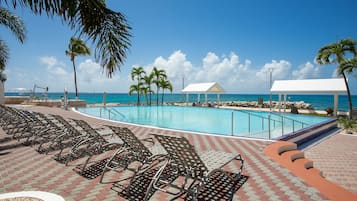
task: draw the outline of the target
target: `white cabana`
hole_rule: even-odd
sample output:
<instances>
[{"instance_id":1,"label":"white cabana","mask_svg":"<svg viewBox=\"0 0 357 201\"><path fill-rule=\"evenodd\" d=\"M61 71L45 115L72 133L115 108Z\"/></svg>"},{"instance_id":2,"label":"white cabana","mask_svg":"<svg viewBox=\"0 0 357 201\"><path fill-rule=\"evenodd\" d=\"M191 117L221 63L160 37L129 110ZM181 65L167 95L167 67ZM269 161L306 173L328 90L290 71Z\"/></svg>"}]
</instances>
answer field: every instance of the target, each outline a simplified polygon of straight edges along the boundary
<instances>
[{"instance_id":1,"label":"white cabana","mask_svg":"<svg viewBox=\"0 0 357 201\"><path fill-rule=\"evenodd\" d=\"M220 102L220 94L223 93L224 93L224 89L217 83L215 82L211 82L213 83L200 83L190 84L183 89L182 92L186 94L186 104L188 103L189 95L190 94L196 94L198 95L197 100L198 98L197 102L200 102L200 96L201 94L205 94L205 102L207 105L207 97L208 93L215 94L217 94L217 102Z\"/></svg>"},{"instance_id":2,"label":"white cabana","mask_svg":"<svg viewBox=\"0 0 357 201\"><path fill-rule=\"evenodd\" d=\"M347 92L347 88L343 79L337 78L339 79L318 79L296 80L276 80L273 85L271 89L271 93L275 93L279 94L279 111L281 104L281 95L284 95L284 106L286 102L286 95L289 94L334 94L334 115L337 116L338 104L338 94L345 93Z\"/></svg>"}]
</instances>

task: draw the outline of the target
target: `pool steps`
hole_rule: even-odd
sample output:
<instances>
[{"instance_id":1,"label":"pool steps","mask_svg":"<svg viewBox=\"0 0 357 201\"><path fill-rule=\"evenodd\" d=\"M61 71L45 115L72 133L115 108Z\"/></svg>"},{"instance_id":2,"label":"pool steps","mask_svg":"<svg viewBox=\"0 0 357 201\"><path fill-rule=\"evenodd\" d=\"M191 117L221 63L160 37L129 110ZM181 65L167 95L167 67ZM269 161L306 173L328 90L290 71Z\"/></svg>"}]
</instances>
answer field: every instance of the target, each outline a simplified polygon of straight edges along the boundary
<instances>
[{"instance_id":1,"label":"pool steps","mask_svg":"<svg viewBox=\"0 0 357 201\"><path fill-rule=\"evenodd\" d=\"M283 167L291 171L295 175L301 178L308 184L320 191L320 193L329 199L334 201L338 201L342 200L347 201L353 201L357 200L357 195L330 181L323 177L322 172L313 166L313 162L305 157L303 152L297 149L298 148L297 144L292 142L286 141L277 141L267 146L264 150L264 154L279 164Z\"/></svg>"},{"instance_id":2,"label":"pool steps","mask_svg":"<svg viewBox=\"0 0 357 201\"><path fill-rule=\"evenodd\" d=\"M278 138L277 139L277 140L288 141L295 143L299 146L310 141L311 140L320 136L332 130L337 128L338 123L338 119L331 119L321 123L310 126L282 136Z\"/></svg>"}]
</instances>

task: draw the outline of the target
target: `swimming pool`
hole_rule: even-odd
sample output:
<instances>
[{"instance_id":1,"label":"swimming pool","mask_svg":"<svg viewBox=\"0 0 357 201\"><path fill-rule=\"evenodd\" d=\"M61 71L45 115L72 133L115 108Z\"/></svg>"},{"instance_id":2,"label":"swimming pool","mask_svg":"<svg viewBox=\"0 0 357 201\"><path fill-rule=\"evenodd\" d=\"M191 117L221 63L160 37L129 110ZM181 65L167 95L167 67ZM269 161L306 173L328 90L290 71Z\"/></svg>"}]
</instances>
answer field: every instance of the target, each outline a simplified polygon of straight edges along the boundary
<instances>
[{"instance_id":1,"label":"swimming pool","mask_svg":"<svg viewBox=\"0 0 357 201\"><path fill-rule=\"evenodd\" d=\"M303 128L329 120L331 118L305 115L297 115L284 113L273 113L257 111L224 109L201 107L164 106L163 106L117 106L113 107L95 107L77 108L79 112L94 116L122 122L153 126L157 127L212 134L261 138L266 139L279 137L286 134L291 133Z\"/></svg>"}]
</instances>

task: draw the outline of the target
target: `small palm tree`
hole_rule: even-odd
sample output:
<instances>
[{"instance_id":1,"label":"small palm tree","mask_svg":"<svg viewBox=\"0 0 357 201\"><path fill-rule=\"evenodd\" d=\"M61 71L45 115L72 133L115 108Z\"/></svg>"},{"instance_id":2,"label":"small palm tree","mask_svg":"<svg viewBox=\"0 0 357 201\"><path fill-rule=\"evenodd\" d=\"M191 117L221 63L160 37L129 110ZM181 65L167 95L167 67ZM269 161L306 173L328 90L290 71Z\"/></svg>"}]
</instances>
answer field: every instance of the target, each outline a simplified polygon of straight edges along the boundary
<instances>
[{"instance_id":1,"label":"small palm tree","mask_svg":"<svg viewBox=\"0 0 357 201\"><path fill-rule=\"evenodd\" d=\"M173 89L172 85L169 80L163 79L164 78L160 79L160 86L162 89L162 105L164 102L164 90L167 89L172 93Z\"/></svg>"},{"instance_id":2,"label":"small palm tree","mask_svg":"<svg viewBox=\"0 0 357 201\"><path fill-rule=\"evenodd\" d=\"M83 41L79 38L71 37L70 42L68 46L68 50L65 51L66 55L69 56L70 56L70 60L72 61L74 73L74 78L75 86L76 98L78 101L78 94L77 81L76 70L75 61L74 61L76 56L85 55L90 55L90 50Z\"/></svg>"},{"instance_id":3,"label":"small palm tree","mask_svg":"<svg viewBox=\"0 0 357 201\"><path fill-rule=\"evenodd\" d=\"M134 67L131 72L131 77L133 81L137 80L137 84L135 88L133 84L132 86L131 84L129 94L130 96L135 90L137 93L137 103L139 106L140 102L140 96L142 91L143 85L142 80L146 73L145 72L143 68L144 67L137 66L139 67ZM131 94L130 92L131 90Z\"/></svg>"},{"instance_id":4,"label":"small palm tree","mask_svg":"<svg viewBox=\"0 0 357 201\"><path fill-rule=\"evenodd\" d=\"M143 93L146 100L147 105L151 105L151 99L150 102L149 101L148 94L150 94L150 99L151 97L151 95L153 92L150 87L146 86L143 86L141 89L142 93Z\"/></svg>"},{"instance_id":5,"label":"small palm tree","mask_svg":"<svg viewBox=\"0 0 357 201\"><path fill-rule=\"evenodd\" d=\"M159 97L158 97L160 86L160 80L163 78L164 79L168 78L167 77L165 70L160 70L155 67L154 66L152 73L152 74L154 78L153 82L156 86L156 95L157 101L156 99L157 106L159 103Z\"/></svg>"},{"instance_id":6,"label":"small palm tree","mask_svg":"<svg viewBox=\"0 0 357 201\"><path fill-rule=\"evenodd\" d=\"M21 18L20 18L11 12L7 9L0 7L0 25L2 25L9 29L18 40L22 43L24 42L26 35L26 29L24 24ZM9 57L9 49L5 42L4 41L0 39L0 71L5 69L6 63Z\"/></svg>"},{"instance_id":7,"label":"small palm tree","mask_svg":"<svg viewBox=\"0 0 357 201\"><path fill-rule=\"evenodd\" d=\"M153 82L153 74L148 74L150 75L146 75L141 79L143 80L145 84L147 89L146 90L147 93L149 93L149 100L148 104L151 105L152 103L152 95L154 92L151 87L151 86Z\"/></svg>"},{"instance_id":8,"label":"small palm tree","mask_svg":"<svg viewBox=\"0 0 357 201\"><path fill-rule=\"evenodd\" d=\"M349 119L353 118L352 117L352 101L349 87L346 76L346 73L350 73L356 68L357 52L357 46L356 48L357 42L352 39L345 39L338 42L327 45L319 49L316 59L316 62L320 64L330 64L334 63L338 65L337 68L337 73L343 77L347 90L348 99L349 105ZM346 58L346 53L349 53L354 57L350 58Z\"/></svg>"},{"instance_id":9,"label":"small palm tree","mask_svg":"<svg viewBox=\"0 0 357 201\"><path fill-rule=\"evenodd\" d=\"M140 105L140 96L143 91L143 83L139 83L138 85L135 84L130 86L129 93L127 94L132 95L132 93L136 92L137 94L137 105Z\"/></svg>"}]
</instances>

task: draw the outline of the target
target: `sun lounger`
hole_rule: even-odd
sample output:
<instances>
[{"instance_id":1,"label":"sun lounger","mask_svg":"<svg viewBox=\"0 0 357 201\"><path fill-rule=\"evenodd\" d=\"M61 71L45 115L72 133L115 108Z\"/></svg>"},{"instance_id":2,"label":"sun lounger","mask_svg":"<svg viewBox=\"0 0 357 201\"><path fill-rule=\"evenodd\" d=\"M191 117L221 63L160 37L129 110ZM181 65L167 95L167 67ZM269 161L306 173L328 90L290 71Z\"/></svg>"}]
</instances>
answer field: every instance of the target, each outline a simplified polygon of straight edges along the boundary
<instances>
[{"instance_id":1,"label":"sun lounger","mask_svg":"<svg viewBox=\"0 0 357 201\"><path fill-rule=\"evenodd\" d=\"M103 179L105 174L108 170L113 170L119 172L129 168L128 167L129 164L135 161L140 162L142 165L151 163L153 161L166 156L166 153L162 147L154 144L152 138L140 139L136 137L134 133L132 133L128 128L122 127L108 126L123 142L123 146L114 153L107 162L104 168L104 170L101 176L100 182L103 183ZM143 142L149 142L152 146L149 147L145 146ZM137 171L137 169L131 171Z\"/></svg>"},{"instance_id":2,"label":"sun lounger","mask_svg":"<svg viewBox=\"0 0 357 201\"><path fill-rule=\"evenodd\" d=\"M169 160L168 160L167 164L177 168L179 175L183 176L184 180L178 184L168 182L161 178L161 174L166 167L162 167L155 176L150 187L174 195L179 196L187 192L198 192L198 190L203 188L212 177L213 175L222 174L221 178L230 178L233 180L238 180L241 176L243 165L243 160L240 154L234 153L228 153L219 151L197 152L185 137L153 134L153 135L167 151ZM234 174L235 176L233 177L220 169L234 160L238 161L240 164L240 169ZM164 188L160 187L162 184L166 184ZM193 193L194 196L197 196L197 193ZM169 191L167 187L171 187ZM173 188L177 190L170 190Z\"/></svg>"},{"instance_id":3,"label":"sun lounger","mask_svg":"<svg viewBox=\"0 0 357 201\"><path fill-rule=\"evenodd\" d=\"M123 144L117 140L113 140L109 139L117 136L112 133L108 135L103 135L99 133L88 124L82 120L71 119L75 122L79 124L76 124L81 127L84 123L86 128L81 131L85 132L84 137L80 137L78 142L73 142L73 146L70 148L68 153L64 154L63 148L59 153L55 155L55 160L64 164L68 165L71 161L87 156L87 159L84 165L85 168L86 166L93 155L100 154L107 151L119 148ZM74 141L76 139L71 140ZM107 137L110 136L110 138Z\"/></svg>"},{"instance_id":4,"label":"sun lounger","mask_svg":"<svg viewBox=\"0 0 357 201\"><path fill-rule=\"evenodd\" d=\"M83 132L81 132L74 127L69 121L65 120L62 116L56 115L52 115L54 119L55 122L56 120L56 126L58 126L58 131L53 135L48 136L44 136L44 139L36 140L40 142L38 147L36 150L40 153L46 153L46 154L52 151L62 150L59 152L63 152L64 149L67 148L74 146L77 143L87 138L87 133Z\"/></svg>"},{"instance_id":5,"label":"sun lounger","mask_svg":"<svg viewBox=\"0 0 357 201\"><path fill-rule=\"evenodd\" d=\"M148 200L154 193L156 189L148 189L155 174L162 167L163 167L167 160L166 151L157 143L155 143L153 138L148 138L140 139L127 128L107 126L123 140L124 146L112 155L107 162L101 176L100 183L108 183L103 181L104 176L107 171L112 170L117 172L121 172L128 169L134 173L130 176L115 182L112 187L113 190L117 191L119 195L129 200ZM168 181L174 181L177 177L169 166L164 166L167 167L162 173ZM128 184L125 185L121 182L127 181L128 179ZM145 142L150 143L145 146Z\"/></svg>"}]
</instances>

